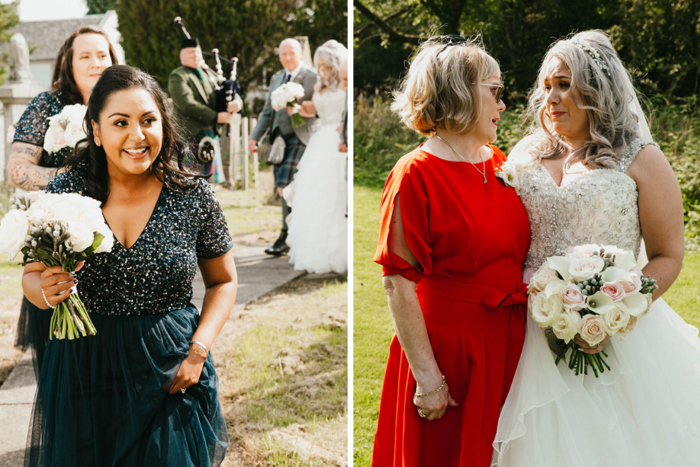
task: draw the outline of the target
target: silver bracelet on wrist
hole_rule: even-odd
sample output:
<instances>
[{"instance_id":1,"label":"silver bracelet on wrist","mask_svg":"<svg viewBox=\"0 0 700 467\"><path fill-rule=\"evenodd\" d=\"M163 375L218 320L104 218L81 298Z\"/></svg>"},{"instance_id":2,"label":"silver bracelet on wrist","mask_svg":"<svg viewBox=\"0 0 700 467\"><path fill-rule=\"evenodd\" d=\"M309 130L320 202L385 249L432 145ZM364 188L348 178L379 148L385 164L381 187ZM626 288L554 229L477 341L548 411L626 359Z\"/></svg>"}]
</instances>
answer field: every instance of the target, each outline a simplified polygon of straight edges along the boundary
<instances>
[{"instance_id":1,"label":"silver bracelet on wrist","mask_svg":"<svg viewBox=\"0 0 700 467\"><path fill-rule=\"evenodd\" d=\"M442 382L440 386L438 388L433 391L427 393L423 393L419 394L420 393L415 393L414 397L424 397L436 394L442 390L446 383L446 379L444 375L442 375Z\"/></svg>"},{"instance_id":2,"label":"silver bracelet on wrist","mask_svg":"<svg viewBox=\"0 0 700 467\"><path fill-rule=\"evenodd\" d=\"M43 288L41 288L41 290L42 296L45 302L50 309L54 309L56 307L52 305L48 302L48 301L44 292Z\"/></svg>"},{"instance_id":3,"label":"silver bracelet on wrist","mask_svg":"<svg viewBox=\"0 0 700 467\"><path fill-rule=\"evenodd\" d=\"M190 345L197 345L201 347L208 353L208 349L207 348L204 344L198 341L194 341L194 340L189 342Z\"/></svg>"}]
</instances>

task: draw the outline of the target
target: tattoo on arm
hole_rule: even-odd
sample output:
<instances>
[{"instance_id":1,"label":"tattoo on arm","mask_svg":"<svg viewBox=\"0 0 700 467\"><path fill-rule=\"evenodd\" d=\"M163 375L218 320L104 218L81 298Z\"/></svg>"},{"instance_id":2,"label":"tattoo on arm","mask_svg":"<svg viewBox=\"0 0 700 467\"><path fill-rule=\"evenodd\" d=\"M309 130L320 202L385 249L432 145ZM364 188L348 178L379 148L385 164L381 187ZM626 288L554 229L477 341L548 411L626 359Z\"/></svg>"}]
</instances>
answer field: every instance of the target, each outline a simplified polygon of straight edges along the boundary
<instances>
[{"instance_id":1,"label":"tattoo on arm","mask_svg":"<svg viewBox=\"0 0 700 467\"><path fill-rule=\"evenodd\" d=\"M56 176L58 169L39 166L42 153L42 148L32 144L16 142L12 144L12 148L7 165L8 180L12 186L28 191L43 190L51 179Z\"/></svg>"}]
</instances>

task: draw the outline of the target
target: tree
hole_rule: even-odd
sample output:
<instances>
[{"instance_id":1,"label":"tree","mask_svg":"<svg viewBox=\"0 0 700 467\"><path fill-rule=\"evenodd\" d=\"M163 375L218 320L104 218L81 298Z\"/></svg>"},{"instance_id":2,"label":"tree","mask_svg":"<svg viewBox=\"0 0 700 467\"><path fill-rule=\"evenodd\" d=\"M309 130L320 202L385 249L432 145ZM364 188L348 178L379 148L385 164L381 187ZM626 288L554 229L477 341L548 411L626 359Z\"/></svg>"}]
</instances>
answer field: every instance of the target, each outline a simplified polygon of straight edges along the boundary
<instances>
[{"instance_id":1,"label":"tree","mask_svg":"<svg viewBox=\"0 0 700 467\"><path fill-rule=\"evenodd\" d=\"M17 9L19 4L19 0L13 2L8 4L0 4L0 43L5 43L9 41L13 33L9 30L19 23L19 17L17 13ZM0 84L3 84L7 73L7 68L3 66L0 69ZM0 63L4 62L4 57L0 57Z\"/></svg>"},{"instance_id":2,"label":"tree","mask_svg":"<svg viewBox=\"0 0 700 467\"><path fill-rule=\"evenodd\" d=\"M323 0L183 0L176 2L165 0L120 0L117 9L126 58L129 63L142 69L154 76L165 90L170 72L179 65L179 48L181 33L173 21L176 16L180 16L191 35L199 39L203 51L207 52L214 48L218 48L222 57L229 58L235 56L239 58L239 81L243 90L253 83L260 83L263 68L275 71L281 67L274 51L283 38L295 36L309 36L312 50L330 38L345 43L347 35L346 11L343 2ZM227 75L230 69L224 66L224 71Z\"/></svg>"},{"instance_id":3,"label":"tree","mask_svg":"<svg viewBox=\"0 0 700 467\"><path fill-rule=\"evenodd\" d=\"M88 14L101 14L106 12L110 10L116 10L119 0L86 0L88 8Z\"/></svg>"}]
</instances>

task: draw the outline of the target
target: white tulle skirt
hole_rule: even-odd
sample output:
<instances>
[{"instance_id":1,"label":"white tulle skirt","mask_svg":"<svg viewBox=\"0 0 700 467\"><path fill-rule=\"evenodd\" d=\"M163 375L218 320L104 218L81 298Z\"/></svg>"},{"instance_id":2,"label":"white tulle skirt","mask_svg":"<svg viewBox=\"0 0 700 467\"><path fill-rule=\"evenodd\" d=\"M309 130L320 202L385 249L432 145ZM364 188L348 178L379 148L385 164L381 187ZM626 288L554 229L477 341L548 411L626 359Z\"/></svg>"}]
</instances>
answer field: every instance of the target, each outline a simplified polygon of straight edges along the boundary
<instances>
[{"instance_id":1,"label":"white tulle skirt","mask_svg":"<svg viewBox=\"0 0 700 467\"><path fill-rule=\"evenodd\" d=\"M587 376L577 376L562 362L557 366L542 329L528 316L527 336L517 371L508 397L502 411L494 444L493 467L681 467L700 466L700 341L697 329L687 324L660 298L652 306L648 314L640 318L634 331L622 341L616 336L606 347L607 361L613 370L596 378L590 370Z\"/></svg>"},{"instance_id":2,"label":"white tulle skirt","mask_svg":"<svg viewBox=\"0 0 700 467\"><path fill-rule=\"evenodd\" d=\"M338 148L340 139L337 129L338 124L328 124L320 127L312 136L300 162L293 182L284 189L284 198L292 208L291 214L287 217L288 231L287 243L290 247L290 262L296 270L303 270L314 273L325 273L330 272L345 273L347 269L347 153L339 153Z\"/></svg>"}]
</instances>

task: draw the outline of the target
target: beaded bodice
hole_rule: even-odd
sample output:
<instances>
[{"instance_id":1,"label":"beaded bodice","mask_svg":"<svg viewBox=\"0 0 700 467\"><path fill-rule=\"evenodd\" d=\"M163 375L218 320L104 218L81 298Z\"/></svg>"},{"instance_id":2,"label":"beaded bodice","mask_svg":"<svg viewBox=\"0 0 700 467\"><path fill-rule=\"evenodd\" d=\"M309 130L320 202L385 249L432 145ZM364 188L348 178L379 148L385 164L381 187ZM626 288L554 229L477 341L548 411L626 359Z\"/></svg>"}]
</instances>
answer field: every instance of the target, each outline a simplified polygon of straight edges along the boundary
<instances>
[{"instance_id":1,"label":"beaded bodice","mask_svg":"<svg viewBox=\"0 0 700 467\"><path fill-rule=\"evenodd\" d=\"M150 218L136 242L127 249L115 238L112 252L96 254L87 260L84 267L75 274L78 280L78 291L89 312L108 315L149 315L166 313L187 307L192 297L192 283L194 279L198 260L215 258L227 252L233 245L223 213L213 191L207 182L198 179L191 190L184 192L176 191L164 185ZM66 192L84 194L85 187L81 169L74 169L54 178L47 187L47 192L60 193Z\"/></svg>"},{"instance_id":2,"label":"beaded bodice","mask_svg":"<svg viewBox=\"0 0 700 467\"><path fill-rule=\"evenodd\" d=\"M532 159L526 164L520 188L520 197L527 210L531 226L532 238L525 266L537 269L548 256L563 254L567 248L584 244L614 245L620 248L631 251L637 256L640 250L641 234L639 219L637 184L625 173L638 153L645 145L656 144L649 141L634 140L622 155L616 169L601 168L580 173L566 174L559 187L545 167Z\"/></svg>"},{"instance_id":3,"label":"beaded bodice","mask_svg":"<svg viewBox=\"0 0 700 467\"><path fill-rule=\"evenodd\" d=\"M313 102L322 125L333 125L338 126L342 119L342 115L345 108L345 101L347 98L347 93L341 89L331 91L327 90L322 93L324 94L315 93L313 97Z\"/></svg>"}]
</instances>

